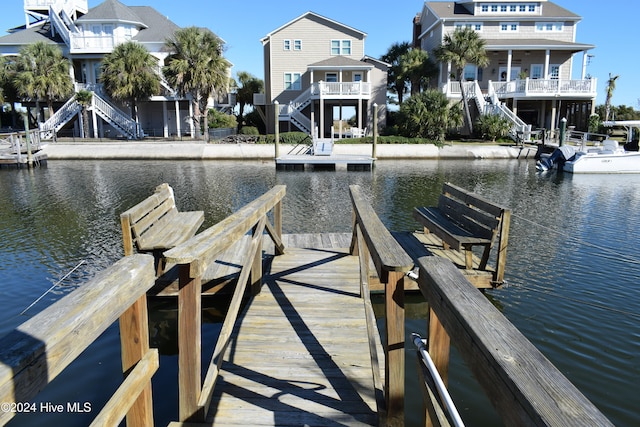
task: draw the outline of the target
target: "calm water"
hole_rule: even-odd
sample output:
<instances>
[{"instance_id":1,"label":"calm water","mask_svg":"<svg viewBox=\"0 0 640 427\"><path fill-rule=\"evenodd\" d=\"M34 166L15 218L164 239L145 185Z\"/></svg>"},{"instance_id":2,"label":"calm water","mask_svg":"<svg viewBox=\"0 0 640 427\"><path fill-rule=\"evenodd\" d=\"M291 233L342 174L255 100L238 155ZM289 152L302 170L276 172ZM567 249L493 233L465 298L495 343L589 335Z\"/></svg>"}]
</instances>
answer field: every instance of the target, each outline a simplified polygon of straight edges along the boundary
<instances>
[{"instance_id":1,"label":"calm water","mask_svg":"<svg viewBox=\"0 0 640 427\"><path fill-rule=\"evenodd\" d=\"M537 175L532 161L472 161L379 162L373 172L276 172L272 162L105 162L52 161L47 168L34 170L0 170L0 336L7 332L77 287L123 255L118 214L148 196L159 183L168 182L174 187L180 210L205 210L205 227L213 224L277 184L286 184L284 232L350 232L351 213L347 185L361 184L384 223L392 230L413 230L419 226L410 217L413 206L435 204L443 182L448 180L513 209L507 269L508 287L488 293L498 307L562 372L617 425L624 426L640 425L638 386L640 379L640 234L637 227L640 214L640 176L575 176ZM118 328L114 325L38 397L38 402L91 402L93 414L21 416L9 425L87 425L118 385L120 376ZM154 378L154 398L158 426L177 418L175 337L171 331L175 321L175 306L165 303L152 307L151 343L161 349L161 368ZM454 352L450 374L452 393L468 425L495 425L500 423L462 363ZM206 308L203 336L213 339L217 333L224 304ZM413 319L408 320L407 332L424 330L423 306L417 302L410 307ZM420 391L409 390L408 426L420 420L414 401ZM22 311L55 284L55 288L23 315ZM58 284L59 280L80 264L78 268ZM413 360L406 369L413 371Z\"/></svg>"}]
</instances>

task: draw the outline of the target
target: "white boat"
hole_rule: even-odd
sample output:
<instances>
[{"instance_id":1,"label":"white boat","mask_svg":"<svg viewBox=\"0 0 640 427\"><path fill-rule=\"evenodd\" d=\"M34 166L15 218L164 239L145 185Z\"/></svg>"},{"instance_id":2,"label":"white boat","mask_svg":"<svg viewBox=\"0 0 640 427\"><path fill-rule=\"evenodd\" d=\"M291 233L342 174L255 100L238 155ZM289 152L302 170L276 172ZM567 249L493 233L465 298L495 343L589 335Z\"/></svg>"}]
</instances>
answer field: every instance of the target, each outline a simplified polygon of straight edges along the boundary
<instances>
[{"instance_id":1,"label":"white boat","mask_svg":"<svg viewBox=\"0 0 640 427\"><path fill-rule=\"evenodd\" d=\"M607 174L630 173L640 173L640 152L636 151L627 151L619 146L618 142L614 140L605 139L600 146L596 147L583 148L577 151L571 146L564 146L557 149L549 157L539 160L536 166L539 171L545 171L550 169L557 164L563 171L571 173L602 173Z\"/></svg>"},{"instance_id":2,"label":"white boat","mask_svg":"<svg viewBox=\"0 0 640 427\"><path fill-rule=\"evenodd\" d=\"M564 162L562 167L564 171L572 173L640 173L640 152L636 151L627 151L619 146L618 141L608 139L603 141L601 146L596 148L590 148L585 151L580 151L576 152L575 156Z\"/></svg>"}]
</instances>

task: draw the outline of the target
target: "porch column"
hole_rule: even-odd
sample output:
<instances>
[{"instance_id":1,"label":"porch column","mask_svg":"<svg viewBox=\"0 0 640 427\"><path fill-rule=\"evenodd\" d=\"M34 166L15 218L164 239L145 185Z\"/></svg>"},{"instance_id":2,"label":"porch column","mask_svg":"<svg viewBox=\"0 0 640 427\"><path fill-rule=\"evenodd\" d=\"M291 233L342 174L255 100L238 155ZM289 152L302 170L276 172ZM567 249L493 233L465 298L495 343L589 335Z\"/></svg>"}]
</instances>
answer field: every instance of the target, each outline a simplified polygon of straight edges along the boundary
<instances>
[{"instance_id":1,"label":"porch column","mask_svg":"<svg viewBox=\"0 0 640 427\"><path fill-rule=\"evenodd\" d=\"M550 55L550 51L551 50L547 49L545 54L544 73L544 79L549 79L549 73Z\"/></svg>"},{"instance_id":2,"label":"porch column","mask_svg":"<svg viewBox=\"0 0 640 427\"><path fill-rule=\"evenodd\" d=\"M512 59L512 49L509 49L508 51L507 64L507 68L506 75L507 73L506 80L507 82L511 81L511 77Z\"/></svg>"},{"instance_id":3,"label":"porch column","mask_svg":"<svg viewBox=\"0 0 640 427\"><path fill-rule=\"evenodd\" d=\"M555 128L556 117L557 111L557 100L553 98L552 102L551 121L550 126L550 130L552 130L552 132Z\"/></svg>"},{"instance_id":4,"label":"porch column","mask_svg":"<svg viewBox=\"0 0 640 427\"><path fill-rule=\"evenodd\" d=\"M176 125L176 134L179 139L181 136L181 128L180 111L179 102L177 99L174 101L175 105Z\"/></svg>"},{"instance_id":5,"label":"porch column","mask_svg":"<svg viewBox=\"0 0 640 427\"><path fill-rule=\"evenodd\" d=\"M584 51L583 53L582 70L581 75L581 79L584 80L586 79L586 70L588 59L588 54L587 56L588 51Z\"/></svg>"},{"instance_id":6,"label":"porch column","mask_svg":"<svg viewBox=\"0 0 640 427\"><path fill-rule=\"evenodd\" d=\"M316 130L317 128L315 118L315 103L312 99L310 106L310 112L311 128L311 132L312 140L316 139L318 137L317 134Z\"/></svg>"},{"instance_id":7,"label":"porch column","mask_svg":"<svg viewBox=\"0 0 640 427\"><path fill-rule=\"evenodd\" d=\"M517 115L518 107L518 100L519 99L515 98L513 100L512 110L515 115Z\"/></svg>"},{"instance_id":8,"label":"porch column","mask_svg":"<svg viewBox=\"0 0 640 427\"><path fill-rule=\"evenodd\" d=\"M189 102L189 113L190 121L189 119L191 138L193 139L198 138L201 136L199 135L195 135L195 124L193 119L194 115L193 104L192 102Z\"/></svg>"},{"instance_id":9,"label":"porch column","mask_svg":"<svg viewBox=\"0 0 640 427\"><path fill-rule=\"evenodd\" d=\"M320 119L318 136L319 138L323 138L325 137L324 128L324 101L322 95L320 95L319 103L320 113Z\"/></svg>"},{"instance_id":10,"label":"porch column","mask_svg":"<svg viewBox=\"0 0 640 427\"><path fill-rule=\"evenodd\" d=\"M96 110L95 105L95 97L92 97L91 100L92 106L91 110L92 112L93 132L94 138L97 139L99 138L98 129L97 127L98 125Z\"/></svg>"},{"instance_id":11,"label":"porch column","mask_svg":"<svg viewBox=\"0 0 640 427\"><path fill-rule=\"evenodd\" d=\"M168 116L167 101L163 99L162 103L163 111L163 136L164 138L168 138L169 134L168 129Z\"/></svg>"}]
</instances>

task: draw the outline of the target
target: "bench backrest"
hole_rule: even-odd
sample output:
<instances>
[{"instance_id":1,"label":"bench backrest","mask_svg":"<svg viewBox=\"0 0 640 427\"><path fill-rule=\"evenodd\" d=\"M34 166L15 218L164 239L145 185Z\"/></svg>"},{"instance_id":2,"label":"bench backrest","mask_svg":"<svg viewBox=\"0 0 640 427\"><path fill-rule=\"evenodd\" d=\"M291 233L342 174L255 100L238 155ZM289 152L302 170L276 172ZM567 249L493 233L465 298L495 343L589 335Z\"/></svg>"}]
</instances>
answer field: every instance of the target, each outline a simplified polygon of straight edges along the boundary
<instances>
[{"instance_id":1,"label":"bench backrest","mask_svg":"<svg viewBox=\"0 0 640 427\"><path fill-rule=\"evenodd\" d=\"M166 182L156 187L154 194L121 214L121 221L125 251L125 255L130 255L133 251L133 244L138 245L143 238L144 233L152 226L164 218L169 218L177 212L173 190Z\"/></svg>"},{"instance_id":2,"label":"bench backrest","mask_svg":"<svg viewBox=\"0 0 640 427\"><path fill-rule=\"evenodd\" d=\"M491 240L491 247L494 244L504 213L506 209L487 200L476 194L446 182L443 186L443 191L439 198L438 209L459 225L479 237Z\"/></svg>"}]
</instances>

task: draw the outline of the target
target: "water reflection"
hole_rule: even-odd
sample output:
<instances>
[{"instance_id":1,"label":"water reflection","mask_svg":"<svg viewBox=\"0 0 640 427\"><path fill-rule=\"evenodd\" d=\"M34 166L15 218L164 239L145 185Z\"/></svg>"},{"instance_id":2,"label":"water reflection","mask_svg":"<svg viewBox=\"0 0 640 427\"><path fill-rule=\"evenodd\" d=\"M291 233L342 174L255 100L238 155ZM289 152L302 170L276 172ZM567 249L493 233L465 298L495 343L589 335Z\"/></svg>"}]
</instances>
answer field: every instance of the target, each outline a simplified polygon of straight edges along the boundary
<instances>
[{"instance_id":1,"label":"water reflection","mask_svg":"<svg viewBox=\"0 0 640 427\"><path fill-rule=\"evenodd\" d=\"M351 225L351 208L348 195L349 184L359 184L386 226L395 231L410 231L419 227L410 214L414 206L436 204L443 182L450 181L513 210L506 278L510 286L487 294L495 298L504 314L591 400L617 425L633 425L638 418L631 398L640 380L640 319L640 289L638 214L640 206L640 176L585 176L562 174L536 174L533 161L489 160L462 161L379 161L372 172L276 172L272 162L124 161L51 161L46 169L0 171L0 336L87 280L123 255L119 214L149 195L159 183L168 182L174 189L180 210L205 210L205 227L211 226L277 184L288 185L284 205L284 231L289 233L310 232L349 232ZM153 309L152 340L162 349L161 372L154 380L154 391L173 400L176 372L171 308ZM452 393L463 401L463 417L472 425L494 425L494 418L476 397L472 380L458 362L452 361ZM98 364L108 365L117 377L119 354L117 328L112 328L77 365L75 375L93 375ZM84 259L84 266L65 280L23 316L18 314ZM84 382L60 381L52 396L74 394L76 387L91 387ZM218 312L207 313L203 334L215 341ZM176 419L174 408L160 407L158 425ZM424 318L409 319L407 329L424 330ZM100 390L92 390L93 394L106 394Z\"/></svg>"}]
</instances>

